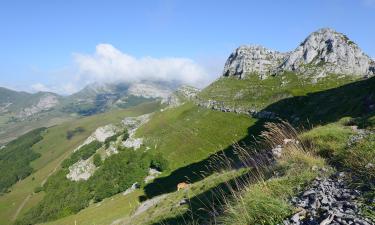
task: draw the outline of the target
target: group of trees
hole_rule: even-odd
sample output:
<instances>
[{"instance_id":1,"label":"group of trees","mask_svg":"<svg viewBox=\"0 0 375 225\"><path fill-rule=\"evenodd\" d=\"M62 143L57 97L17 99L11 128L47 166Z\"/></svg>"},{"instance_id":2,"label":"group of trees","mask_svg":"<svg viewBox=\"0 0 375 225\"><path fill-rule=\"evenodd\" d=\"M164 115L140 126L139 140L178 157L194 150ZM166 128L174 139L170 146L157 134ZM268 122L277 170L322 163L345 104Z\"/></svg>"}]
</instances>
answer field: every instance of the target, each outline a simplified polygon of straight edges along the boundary
<instances>
[{"instance_id":1,"label":"group of trees","mask_svg":"<svg viewBox=\"0 0 375 225\"><path fill-rule=\"evenodd\" d=\"M73 153L70 157L66 159L62 162L62 166L63 168L67 168L80 160L85 160L89 158L96 153L97 149L98 149L103 146L101 145L103 144L98 141L94 141L90 143L81 147L81 148Z\"/></svg>"},{"instance_id":2,"label":"group of trees","mask_svg":"<svg viewBox=\"0 0 375 225\"><path fill-rule=\"evenodd\" d=\"M32 167L30 166L30 162L41 156L40 154L33 151L32 147L35 143L39 142L42 138L42 133L47 128L39 128L28 133L7 144L5 148L0 150L0 194L8 191L9 187L18 181L30 175L33 171Z\"/></svg>"},{"instance_id":3,"label":"group of trees","mask_svg":"<svg viewBox=\"0 0 375 225\"><path fill-rule=\"evenodd\" d=\"M98 202L115 194L122 192L131 187L132 184L137 183L142 184L144 178L148 173L148 168L153 167L163 169L167 168L167 162L163 157L154 155L147 152L139 151L123 148L125 149L119 149L119 153L112 156L103 161L98 153L94 155L94 163L99 159L101 165L95 172L93 176L86 181L80 181L76 182L68 180L66 177L68 170L66 167L50 177L44 186L45 196L39 204L26 213L24 217L16 223L19 224L33 224L52 220L76 213L88 206L91 200Z\"/></svg>"}]
</instances>

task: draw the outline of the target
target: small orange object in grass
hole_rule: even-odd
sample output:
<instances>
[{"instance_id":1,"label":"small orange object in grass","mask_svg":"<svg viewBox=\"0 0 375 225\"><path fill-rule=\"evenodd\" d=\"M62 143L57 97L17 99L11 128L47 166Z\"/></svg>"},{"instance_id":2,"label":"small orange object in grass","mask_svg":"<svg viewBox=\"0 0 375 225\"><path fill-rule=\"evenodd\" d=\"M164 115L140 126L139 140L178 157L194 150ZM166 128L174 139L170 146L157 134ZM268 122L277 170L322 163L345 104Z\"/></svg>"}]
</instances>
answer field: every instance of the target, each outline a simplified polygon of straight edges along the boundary
<instances>
[{"instance_id":1,"label":"small orange object in grass","mask_svg":"<svg viewBox=\"0 0 375 225\"><path fill-rule=\"evenodd\" d=\"M181 189L187 189L189 185L189 184L185 182L180 182L182 183L178 183L177 187L177 191L179 191Z\"/></svg>"}]
</instances>

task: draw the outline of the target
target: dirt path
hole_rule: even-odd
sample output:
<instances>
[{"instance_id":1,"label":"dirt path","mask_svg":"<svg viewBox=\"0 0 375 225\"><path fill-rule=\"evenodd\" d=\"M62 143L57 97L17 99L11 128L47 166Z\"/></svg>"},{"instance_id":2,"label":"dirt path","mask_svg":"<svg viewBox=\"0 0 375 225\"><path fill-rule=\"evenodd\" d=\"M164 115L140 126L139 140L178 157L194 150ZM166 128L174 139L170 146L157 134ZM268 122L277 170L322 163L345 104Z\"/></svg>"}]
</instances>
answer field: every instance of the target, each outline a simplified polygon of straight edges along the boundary
<instances>
[{"instance_id":1,"label":"dirt path","mask_svg":"<svg viewBox=\"0 0 375 225\"><path fill-rule=\"evenodd\" d=\"M31 196L31 194L29 194L23 201L17 209L15 213L12 218L12 221L15 221L17 217L23 208L30 198Z\"/></svg>"},{"instance_id":2,"label":"dirt path","mask_svg":"<svg viewBox=\"0 0 375 225\"><path fill-rule=\"evenodd\" d=\"M30 199L32 194L29 194L23 201L19 206L16 211L12 218L12 221L15 221L17 218L19 214L26 204ZM56 171L60 166L60 165L62 162L67 156L65 156L58 162L56 167L49 173L45 179L43 179L40 185L41 186L43 186L46 182L49 177L56 172ZM69 157L69 154L68 155Z\"/></svg>"}]
</instances>

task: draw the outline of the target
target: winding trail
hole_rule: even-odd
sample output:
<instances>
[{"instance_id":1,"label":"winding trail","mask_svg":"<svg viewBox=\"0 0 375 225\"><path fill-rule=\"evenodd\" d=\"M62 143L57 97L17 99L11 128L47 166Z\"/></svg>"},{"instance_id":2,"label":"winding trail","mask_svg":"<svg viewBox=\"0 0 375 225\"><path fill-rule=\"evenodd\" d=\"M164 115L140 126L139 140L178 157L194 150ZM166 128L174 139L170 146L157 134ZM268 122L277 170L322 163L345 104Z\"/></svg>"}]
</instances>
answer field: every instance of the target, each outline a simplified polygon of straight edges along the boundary
<instances>
[{"instance_id":1,"label":"winding trail","mask_svg":"<svg viewBox=\"0 0 375 225\"><path fill-rule=\"evenodd\" d=\"M19 214L22 210L26 204L30 199L32 195L32 193L30 194L28 194L19 206L16 211L12 217L12 221L15 221L17 218ZM52 171L43 179L40 185L41 186L43 186L51 175L53 175L60 166L62 162L67 156L66 156L59 160L59 161ZM69 154L68 155L69 157Z\"/></svg>"},{"instance_id":2,"label":"winding trail","mask_svg":"<svg viewBox=\"0 0 375 225\"><path fill-rule=\"evenodd\" d=\"M12 218L12 221L15 221L21 211L25 205L29 200L31 196L31 194L29 194L22 202L20 205L17 209L15 213Z\"/></svg>"}]
</instances>

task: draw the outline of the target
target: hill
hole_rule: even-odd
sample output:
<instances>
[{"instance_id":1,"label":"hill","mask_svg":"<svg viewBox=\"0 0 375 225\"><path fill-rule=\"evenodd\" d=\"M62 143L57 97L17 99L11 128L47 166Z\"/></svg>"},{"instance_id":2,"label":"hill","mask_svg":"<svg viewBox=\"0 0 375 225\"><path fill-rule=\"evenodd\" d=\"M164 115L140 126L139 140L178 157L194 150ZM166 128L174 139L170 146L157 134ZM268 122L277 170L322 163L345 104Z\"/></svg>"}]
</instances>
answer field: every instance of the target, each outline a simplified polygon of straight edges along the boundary
<instances>
[{"instance_id":1,"label":"hill","mask_svg":"<svg viewBox=\"0 0 375 225\"><path fill-rule=\"evenodd\" d=\"M358 46L344 35L330 29L321 29L308 36L293 52L281 53L260 47L240 47L229 57L224 69L223 76L201 91L191 87L182 87L167 98L168 105L159 105L155 103L143 103L125 110L116 110L82 118L47 129L41 140L32 146L32 150L41 156L28 164L35 170L31 175L10 187L11 191L0 197L0 216L8 220L3 224L32 224L44 222L51 224L272 224L348 223L375 224L375 218L373 201L375 186L374 158L375 82L372 60L360 50ZM81 95L90 100L102 87L87 89ZM177 191L177 185L184 182L187 187ZM135 93L144 93L136 88ZM123 87L124 94L129 87Z\"/></svg>"},{"instance_id":2,"label":"hill","mask_svg":"<svg viewBox=\"0 0 375 225\"><path fill-rule=\"evenodd\" d=\"M123 109L138 105L142 103L151 102L157 99L167 104L176 87L170 84L157 83L153 82L140 83L124 84L126 83L90 84L77 93L67 96L61 96L57 94L48 92L28 93L15 91L4 88L0 88L0 144L4 144L29 131L36 128L52 126L63 122L81 117L93 115L115 109Z\"/></svg>"}]
</instances>

